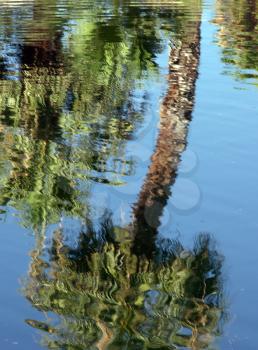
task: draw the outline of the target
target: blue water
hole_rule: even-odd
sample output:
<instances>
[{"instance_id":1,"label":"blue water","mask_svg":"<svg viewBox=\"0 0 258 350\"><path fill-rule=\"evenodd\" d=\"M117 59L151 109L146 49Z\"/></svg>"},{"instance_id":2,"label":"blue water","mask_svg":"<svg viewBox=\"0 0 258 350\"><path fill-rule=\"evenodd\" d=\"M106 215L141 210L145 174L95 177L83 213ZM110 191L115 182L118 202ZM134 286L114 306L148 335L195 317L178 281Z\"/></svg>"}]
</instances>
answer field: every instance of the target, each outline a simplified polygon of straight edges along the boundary
<instances>
[{"instance_id":1,"label":"blue water","mask_svg":"<svg viewBox=\"0 0 258 350\"><path fill-rule=\"evenodd\" d=\"M0 345L2 349L41 349L43 335L52 333L47 329L36 329L25 323L26 319L58 325L59 314L53 309L45 309L30 301L24 290L32 261L31 253L40 240L40 232L44 230L43 257L50 248L54 233L57 229L64 230L71 245L76 246L81 226L85 226L85 217L90 217L96 227L107 210L111 212L114 225L125 228L130 227L133 215L132 209L145 182L159 133L160 106L168 88L170 41L182 40L180 29L170 23L165 11L172 11L171 19L185 17L187 25L194 23L196 14L201 12L200 43L200 57L194 97L194 104L185 144L167 202L162 215L157 237L179 240L186 250L191 250L196 235L202 232L211 234L216 244L216 249L223 258L221 277L221 290L223 301L221 329L203 349L257 350L257 307L258 283L256 277L258 223L257 219L258 191L256 176L258 172L258 116L256 72L254 67L245 67L223 62L223 49L217 35L221 24L214 24L220 3L206 2L198 11L194 5L135 3L127 2L116 8L112 2L93 3L85 1L77 5L62 1L50 1L46 4L36 0L32 2L0 2L1 17L0 28L1 74L0 95L1 115L0 128L2 148L0 181L1 193L1 210L0 233L1 237L0 264L2 280L0 290ZM116 70L110 75L113 62L110 53L117 50L124 55ZM141 68L130 67L132 58L129 54L134 41L139 57L133 63ZM130 349L122 343L109 342L103 349ZM234 72L239 68L244 74L252 69L252 78L239 79ZM147 17L147 24L134 28L130 23L142 17ZM46 145L52 150L39 165L38 161ZM140 46L135 37L141 28L145 36ZM52 184L52 173L62 185L53 185L53 191L49 194ZM63 345L62 349L84 349L83 345L71 347ZM122 131L123 120L129 120L130 127ZM197 349L194 345L185 347L177 343L178 349ZM151 57L152 47L156 43L160 46ZM151 35L154 19L156 13L155 35ZM155 287L149 292L155 303ZM76 191L70 202L67 198L73 191L69 186ZM45 220L33 221L34 214ZM55 44L60 33L62 45ZM39 209L30 215L36 202ZM102 349L98 342L90 347ZM115 46L125 41L129 46ZM101 58L102 50L107 50L106 56ZM33 177L41 165L43 170ZM121 123L115 124L122 114ZM146 305L145 314L151 313ZM130 13L134 6L139 10ZM46 207L41 206L45 197ZM146 349L142 344L136 348ZM114 60L121 59L118 53ZM140 52L141 45L147 47ZM255 54L252 61L257 64ZM149 8L152 12L148 20ZM48 103L48 93L52 100ZM111 82L109 87L106 76Z\"/></svg>"}]
</instances>

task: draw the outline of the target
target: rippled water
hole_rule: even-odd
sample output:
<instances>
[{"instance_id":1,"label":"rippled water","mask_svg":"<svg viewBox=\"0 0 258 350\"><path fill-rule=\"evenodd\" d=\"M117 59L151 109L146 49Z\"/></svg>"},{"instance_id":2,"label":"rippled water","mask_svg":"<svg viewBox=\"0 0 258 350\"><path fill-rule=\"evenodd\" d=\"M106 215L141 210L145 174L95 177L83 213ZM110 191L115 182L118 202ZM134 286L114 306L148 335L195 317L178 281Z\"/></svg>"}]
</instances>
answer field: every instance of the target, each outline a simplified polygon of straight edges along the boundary
<instances>
[{"instance_id":1,"label":"rippled water","mask_svg":"<svg viewBox=\"0 0 258 350\"><path fill-rule=\"evenodd\" d=\"M13 0L0 2L0 181L1 268L2 281L0 291L0 344L3 349L133 349L257 349L257 299L258 285L256 281L257 251L257 184L258 162L257 75L258 17L257 0L197 1L125 1Z\"/></svg>"}]
</instances>

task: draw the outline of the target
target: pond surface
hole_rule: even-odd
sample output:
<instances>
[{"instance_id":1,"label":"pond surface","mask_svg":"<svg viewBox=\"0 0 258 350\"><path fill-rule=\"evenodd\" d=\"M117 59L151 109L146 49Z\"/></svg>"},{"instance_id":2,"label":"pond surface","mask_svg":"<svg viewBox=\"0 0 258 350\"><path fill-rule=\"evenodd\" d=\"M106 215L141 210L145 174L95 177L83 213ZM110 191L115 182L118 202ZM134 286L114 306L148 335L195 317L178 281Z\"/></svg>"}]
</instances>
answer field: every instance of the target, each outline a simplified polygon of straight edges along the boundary
<instances>
[{"instance_id":1,"label":"pond surface","mask_svg":"<svg viewBox=\"0 0 258 350\"><path fill-rule=\"evenodd\" d=\"M35 0L28 1L0 0L0 7L0 240L0 266L2 279L0 291L0 349L113 349L208 349L257 350L257 329L258 286L256 269L258 262L258 186L256 177L258 172L258 98L258 0L196 1L101 1Z\"/></svg>"}]
</instances>

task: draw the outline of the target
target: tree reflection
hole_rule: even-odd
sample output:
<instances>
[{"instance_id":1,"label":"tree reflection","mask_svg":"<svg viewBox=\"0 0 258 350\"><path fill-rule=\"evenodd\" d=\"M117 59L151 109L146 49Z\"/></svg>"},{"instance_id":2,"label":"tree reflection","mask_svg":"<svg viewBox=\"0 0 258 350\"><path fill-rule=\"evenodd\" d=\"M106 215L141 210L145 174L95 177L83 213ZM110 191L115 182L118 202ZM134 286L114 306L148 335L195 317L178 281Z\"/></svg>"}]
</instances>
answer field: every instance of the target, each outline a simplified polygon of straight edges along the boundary
<instances>
[{"instance_id":1,"label":"tree reflection","mask_svg":"<svg viewBox=\"0 0 258 350\"><path fill-rule=\"evenodd\" d=\"M78 244L74 246L68 243L64 229L56 230L47 251L44 251L44 235L37 235L37 247L32 253L32 260L29 277L24 288L24 293L31 303L41 311L54 312L58 317L58 321L41 321L29 319L25 321L31 326L46 332L43 342L48 348L85 349L148 349L152 348L167 349L181 348L202 349L208 348L216 336L220 334L223 321L223 303L221 277L222 257L218 254L213 241L209 235L199 235L191 251L185 250L179 241L162 240L157 237L158 228L163 209L171 193L171 186L175 180L181 153L185 148L188 128L194 101L195 83L198 71L200 36L200 18L197 14L171 49L167 92L161 104L161 125L156 147L146 179L133 210L134 215L132 223L126 227L114 226L111 215L107 214L103 217L98 229L87 219L78 239ZM100 101L99 108L105 107L105 100L109 96L104 89L98 97ZM108 75L112 81L114 73L108 70ZM102 27L90 29L101 33ZM70 110L75 106L73 94ZM91 73L85 68L85 77ZM85 84L85 78L77 84ZM115 52L115 46L112 46L111 53ZM115 34L119 37L117 27ZM99 133L99 126L95 130Z\"/></svg>"},{"instance_id":2,"label":"tree reflection","mask_svg":"<svg viewBox=\"0 0 258 350\"><path fill-rule=\"evenodd\" d=\"M148 349L152 348L167 349L180 348L203 349L208 347L220 333L223 320L223 303L221 277L222 257L218 254L213 241L209 235L198 235L192 251L186 251L179 241L157 240L151 260L146 257L144 249L136 254L132 250L135 233L128 228L114 227L110 215L106 214L99 225L99 229L95 230L89 221L81 231L77 246L73 247L65 242L63 230L56 230L47 255L39 257L34 251L30 272L30 276L24 288L24 294L37 309L46 312L54 312L58 317L58 322L47 319L43 322L32 320L25 321L30 325L46 332L43 342L50 349L60 348L71 349Z\"/></svg>"},{"instance_id":3,"label":"tree reflection","mask_svg":"<svg viewBox=\"0 0 258 350\"><path fill-rule=\"evenodd\" d=\"M217 0L216 5L217 9L216 18L212 21L220 26L217 35L219 45L223 48L222 52L223 56L223 62L234 67L233 74L238 79L252 79L257 85L258 57L257 49L258 43L258 33L257 26L258 22L257 13L258 4L257 0L231 0L223 1ZM229 67L226 68L228 72L232 73Z\"/></svg>"},{"instance_id":4,"label":"tree reflection","mask_svg":"<svg viewBox=\"0 0 258 350\"><path fill-rule=\"evenodd\" d=\"M151 9L144 11L137 7L129 8L119 5L115 2L109 6L113 13L109 16L105 15L105 6L84 6L79 18L75 17L75 28L69 39L64 40L65 28L74 17L74 6L64 6L64 13L60 15L59 8L63 5L56 1L48 1L50 9L41 0L36 0L23 7L4 7L3 15L7 24L2 26L0 49L2 53L0 91L0 125L1 140L4 151L1 156L1 168L0 204L5 206L10 205L19 210L25 225L34 229L57 221L61 215L80 216L87 210L85 203L91 183L96 182L112 185L122 185L124 175L130 175L133 171L133 162L125 155L125 145L142 121L144 112L144 103L137 105L134 99L137 81L145 74L157 74L155 59L157 53L161 52L164 41L160 36L160 18L164 15ZM115 15L118 10L128 12L124 17ZM142 95L147 97L147 92L142 89ZM99 22L99 16L104 20Z\"/></svg>"}]
</instances>

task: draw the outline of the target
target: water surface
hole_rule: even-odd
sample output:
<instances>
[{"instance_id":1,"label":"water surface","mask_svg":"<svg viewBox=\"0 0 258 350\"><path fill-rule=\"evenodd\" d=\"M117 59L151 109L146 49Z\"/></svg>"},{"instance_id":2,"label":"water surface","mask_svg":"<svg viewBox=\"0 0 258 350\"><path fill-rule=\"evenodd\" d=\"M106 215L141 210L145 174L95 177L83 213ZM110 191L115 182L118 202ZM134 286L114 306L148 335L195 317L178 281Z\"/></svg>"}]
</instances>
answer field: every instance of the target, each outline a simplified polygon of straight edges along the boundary
<instances>
[{"instance_id":1,"label":"water surface","mask_svg":"<svg viewBox=\"0 0 258 350\"><path fill-rule=\"evenodd\" d=\"M258 130L257 109L257 1L176 2L168 1L76 1L35 0L31 1L0 1L0 142L2 151L0 156L1 254L0 343L3 349L150 349L256 349L257 301L258 285L255 280L257 260L257 163Z\"/></svg>"}]
</instances>

